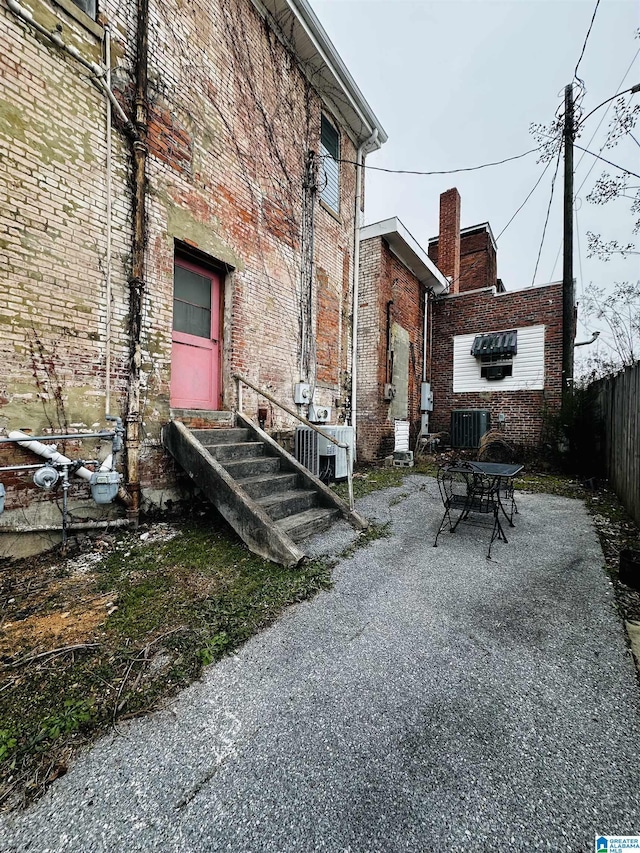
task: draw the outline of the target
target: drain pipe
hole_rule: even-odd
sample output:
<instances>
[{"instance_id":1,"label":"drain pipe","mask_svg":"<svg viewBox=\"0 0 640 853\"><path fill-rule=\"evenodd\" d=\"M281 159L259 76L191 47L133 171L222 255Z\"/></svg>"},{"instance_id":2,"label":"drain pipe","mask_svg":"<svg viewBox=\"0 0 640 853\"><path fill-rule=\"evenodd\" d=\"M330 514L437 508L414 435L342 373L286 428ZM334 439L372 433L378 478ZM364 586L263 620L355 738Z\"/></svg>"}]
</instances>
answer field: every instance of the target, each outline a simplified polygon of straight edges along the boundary
<instances>
[{"instance_id":1,"label":"drain pipe","mask_svg":"<svg viewBox=\"0 0 640 853\"><path fill-rule=\"evenodd\" d=\"M63 466L72 466L76 464L69 458L58 452L53 446L47 445L33 439L26 433L16 429L8 434L8 439L46 459L53 464ZM74 470L75 475L88 482L94 473L84 466L80 466Z\"/></svg>"},{"instance_id":2,"label":"drain pipe","mask_svg":"<svg viewBox=\"0 0 640 853\"><path fill-rule=\"evenodd\" d=\"M127 488L132 500L128 513L133 525L138 523L140 509L140 473L139 469L141 420L140 386L142 353L141 348L142 319L145 282L146 218L147 98L148 66L148 34L149 12L148 0L138 0L137 7L136 57L135 78L135 122L137 137L133 142L133 227L132 274L129 283L129 329L130 335L126 425L126 454Z\"/></svg>"},{"instance_id":3,"label":"drain pipe","mask_svg":"<svg viewBox=\"0 0 640 853\"><path fill-rule=\"evenodd\" d=\"M354 204L354 242L352 280L353 303L352 314L352 358L351 381L351 422L354 434L354 462L357 456L355 449L357 445L357 361L359 283L360 229L360 206L362 194L362 170L364 158L370 147L376 145L378 136L378 128L375 128L369 138L358 147L356 159L356 184Z\"/></svg>"},{"instance_id":4,"label":"drain pipe","mask_svg":"<svg viewBox=\"0 0 640 853\"><path fill-rule=\"evenodd\" d=\"M106 163L105 167L106 173L106 256L105 297L106 303L105 326L105 415L111 415L111 344L112 326L112 272L111 268L112 262L112 144L111 133L112 111L111 101L107 98L106 105ZM111 38L109 26L104 26L105 80L108 88L111 89Z\"/></svg>"}]
</instances>

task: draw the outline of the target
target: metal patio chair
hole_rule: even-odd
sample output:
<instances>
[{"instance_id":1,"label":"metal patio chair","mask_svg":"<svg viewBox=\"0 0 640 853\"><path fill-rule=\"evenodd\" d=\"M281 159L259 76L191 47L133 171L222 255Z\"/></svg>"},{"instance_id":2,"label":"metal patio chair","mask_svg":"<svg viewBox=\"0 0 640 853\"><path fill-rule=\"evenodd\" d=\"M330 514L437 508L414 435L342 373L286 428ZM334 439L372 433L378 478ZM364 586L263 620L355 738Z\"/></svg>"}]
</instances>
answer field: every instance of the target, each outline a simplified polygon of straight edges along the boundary
<instances>
[{"instance_id":1,"label":"metal patio chair","mask_svg":"<svg viewBox=\"0 0 640 853\"><path fill-rule=\"evenodd\" d=\"M468 463L461 462L441 466L437 475L437 480L444 507L444 514L434 541L434 547L437 547L438 539L448 519L450 532L454 533L460 521L473 521L471 517L477 515L489 515L493 517L493 522L487 556L490 560L493 542L497 539L507 542L499 517L501 509L500 486L500 478L477 473Z\"/></svg>"}]
</instances>

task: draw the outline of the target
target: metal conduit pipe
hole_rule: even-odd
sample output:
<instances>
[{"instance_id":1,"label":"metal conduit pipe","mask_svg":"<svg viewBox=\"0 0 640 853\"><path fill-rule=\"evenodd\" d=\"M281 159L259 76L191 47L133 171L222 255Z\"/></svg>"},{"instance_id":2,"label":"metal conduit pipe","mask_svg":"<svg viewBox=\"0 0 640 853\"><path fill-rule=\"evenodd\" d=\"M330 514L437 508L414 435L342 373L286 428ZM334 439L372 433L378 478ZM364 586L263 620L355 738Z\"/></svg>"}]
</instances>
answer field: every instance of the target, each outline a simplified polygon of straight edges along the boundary
<instances>
[{"instance_id":1,"label":"metal conduit pipe","mask_svg":"<svg viewBox=\"0 0 640 853\"><path fill-rule=\"evenodd\" d=\"M41 469L43 467L41 463L36 463L34 464L0 466L0 471L5 472L13 472L35 470ZM97 465L99 464L97 460L85 460L90 464ZM106 470L101 467L100 470Z\"/></svg>"},{"instance_id":2,"label":"metal conduit pipe","mask_svg":"<svg viewBox=\"0 0 640 853\"><path fill-rule=\"evenodd\" d=\"M99 529L112 529L121 528L132 524L131 519L115 519L110 521L100 520L85 522L71 522L66 525L66 531L77 531ZM25 533L54 532L63 532L63 527L54 525L30 526L0 525L0 533L20 534Z\"/></svg>"},{"instance_id":3,"label":"metal conduit pipe","mask_svg":"<svg viewBox=\"0 0 640 853\"><path fill-rule=\"evenodd\" d=\"M114 110L122 122L126 131L130 134L136 135L135 127L122 108L104 79L105 69L99 65L84 58L78 49L73 45L66 44L58 30L49 31L35 20L31 11L25 8L16 0L7 0L7 6L15 15L23 20L34 29L46 37L56 46L70 55L92 73L92 80L95 84L109 100Z\"/></svg>"},{"instance_id":4,"label":"metal conduit pipe","mask_svg":"<svg viewBox=\"0 0 640 853\"><path fill-rule=\"evenodd\" d=\"M105 178L106 206L105 214L106 218L105 304L105 414L110 416L111 410L111 345L112 323L112 278L111 274L112 258L112 145L111 135L112 107L111 101L107 99L106 106L105 142L106 148ZM104 27L104 51L106 84L109 90L111 86L111 40L109 26Z\"/></svg>"},{"instance_id":5,"label":"metal conduit pipe","mask_svg":"<svg viewBox=\"0 0 640 853\"><path fill-rule=\"evenodd\" d=\"M354 241L352 283L353 302L352 313L352 347L351 392L351 422L354 432L354 458L357 454L355 449L357 445L357 363L359 280L360 232L360 207L362 192L362 171L364 156L372 146L381 147L377 142L378 136L378 128L375 128L369 138L358 147L356 159L356 184L354 204Z\"/></svg>"},{"instance_id":6,"label":"metal conduit pipe","mask_svg":"<svg viewBox=\"0 0 640 853\"><path fill-rule=\"evenodd\" d=\"M103 431L105 432L83 433L59 434L52 434L36 436L23 432L21 433L33 441L58 441L69 440L102 439L111 441L114 437L115 433L110 431ZM16 440L8 437L0 437L0 444L5 443L12 443Z\"/></svg>"}]
</instances>

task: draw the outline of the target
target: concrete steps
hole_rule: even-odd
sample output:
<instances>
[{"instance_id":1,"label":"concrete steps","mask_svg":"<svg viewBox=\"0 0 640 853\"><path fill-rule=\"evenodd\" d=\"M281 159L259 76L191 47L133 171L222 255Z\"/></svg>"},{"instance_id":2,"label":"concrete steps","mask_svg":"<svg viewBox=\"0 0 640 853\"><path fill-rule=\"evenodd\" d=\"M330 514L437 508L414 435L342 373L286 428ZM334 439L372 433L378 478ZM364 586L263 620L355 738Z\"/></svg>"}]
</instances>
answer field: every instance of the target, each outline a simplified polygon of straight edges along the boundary
<instances>
[{"instance_id":1,"label":"concrete steps","mask_svg":"<svg viewBox=\"0 0 640 853\"><path fill-rule=\"evenodd\" d=\"M163 429L163 444L241 537L252 551L275 562L290 566L297 564L305 555L297 544L315 533L325 530L339 517L346 517L355 527L364 528L368 523L356 513L258 427L242 415L236 415L242 425L216 428L189 429L182 423L174 420Z\"/></svg>"},{"instance_id":2,"label":"concrete steps","mask_svg":"<svg viewBox=\"0 0 640 853\"><path fill-rule=\"evenodd\" d=\"M316 507L281 519L277 523L277 527L295 542L303 540L314 534L328 529L340 515L337 509L320 508Z\"/></svg>"}]
</instances>

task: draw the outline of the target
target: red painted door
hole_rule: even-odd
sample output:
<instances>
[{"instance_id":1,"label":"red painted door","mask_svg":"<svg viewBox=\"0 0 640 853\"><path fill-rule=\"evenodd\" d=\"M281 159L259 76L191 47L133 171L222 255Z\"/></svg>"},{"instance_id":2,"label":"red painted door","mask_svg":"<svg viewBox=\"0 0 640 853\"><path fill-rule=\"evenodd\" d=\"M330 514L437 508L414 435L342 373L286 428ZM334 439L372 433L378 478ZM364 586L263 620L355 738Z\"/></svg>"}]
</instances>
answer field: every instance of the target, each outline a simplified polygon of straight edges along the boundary
<instances>
[{"instance_id":1,"label":"red painted door","mask_svg":"<svg viewBox=\"0 0 640 853\"><path fill-rule=\"evenodd\" d=\"M171 388L171 406L175 408L218 409L220 400L220 372L219 349L220 321L220 279L218 275L189 261L176 258L174 268L174 283Z\"/></svg>"}]
</instances>

